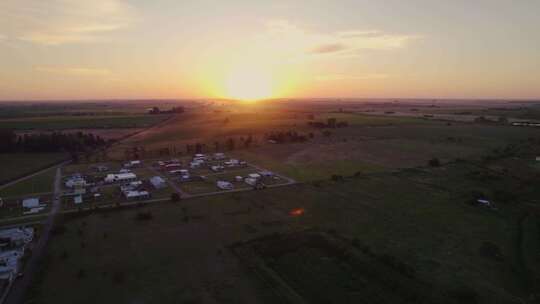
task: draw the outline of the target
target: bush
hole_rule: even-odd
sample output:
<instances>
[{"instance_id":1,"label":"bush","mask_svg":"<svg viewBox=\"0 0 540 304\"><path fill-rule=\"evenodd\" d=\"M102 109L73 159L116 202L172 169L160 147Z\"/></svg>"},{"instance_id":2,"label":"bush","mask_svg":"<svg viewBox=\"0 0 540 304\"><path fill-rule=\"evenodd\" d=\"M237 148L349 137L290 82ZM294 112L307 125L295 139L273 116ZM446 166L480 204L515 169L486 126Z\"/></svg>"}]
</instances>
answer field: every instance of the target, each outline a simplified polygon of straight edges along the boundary
<instances>
[{"instance_id":1,"label":"bush","mask_svg":"<svg viewBox=\"0 0 540 304\"><path fill-rule=\"evenodd\" d=\"M177 202L181 200L181 197L179 193L174 192L173 194L172 192L170 198L172 202Z\"/></svg>"},{"instance_id":2,"label":"bush","mask_svg":"<svg viewBox=\"0 0 540 304\"><path fill-rule=\"evenodd\" d=\"M439 167L441 164L439 159L437 158L433 158L428 162L429 166L434 167Z\"/></svg>"},{"instance_id":3,"label":"bush","mask_svg":"<svg viewBox=\"0 0 540 304\"><path fill-rule=\"evenodd\" d=\"M331 180L334 181L343 181L344 179L345 178L341 175L335 175L335 174L331 176Z\"/></svg>"},{"instance_id":4,"label":"bush","mask_svg":"<svg viewBox=\"0 0 540 304\"><path fill-rule=\"evenodd\" d=\"M147 212L138 212L136 218L138 220L142 221L149 220L153 219L153 216L151 212L149 211L145 211Z\"/></svg>"}]
</instances>

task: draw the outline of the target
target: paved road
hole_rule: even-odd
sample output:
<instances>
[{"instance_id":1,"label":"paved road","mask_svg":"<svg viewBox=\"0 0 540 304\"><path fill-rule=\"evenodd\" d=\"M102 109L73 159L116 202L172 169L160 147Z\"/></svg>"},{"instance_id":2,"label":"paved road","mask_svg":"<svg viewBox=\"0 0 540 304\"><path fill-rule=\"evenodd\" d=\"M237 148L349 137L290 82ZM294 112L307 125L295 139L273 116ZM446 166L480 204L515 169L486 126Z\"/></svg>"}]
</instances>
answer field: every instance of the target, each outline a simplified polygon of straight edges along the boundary
<instances>
[{"instance_id":1,"label":"paved road","mask_svg":"<svg viewBox=\"0 0 540 304\"><path fill-rule=\"evenodd\" d=\"M56 168L56 176L54 182L54 198L53 198L51 211L43 226L42 225L41 235L38 241L34 245L31 256L26 265L24 271L24 276L15 280L9 293L4 303L9 304L16 304L23 303L25 292L30 286L33 276L37 271L39 266L39 262L43 257L54 223L55 217L60 209L61 181L61 167Z\"/></svg>"}]
</instances>

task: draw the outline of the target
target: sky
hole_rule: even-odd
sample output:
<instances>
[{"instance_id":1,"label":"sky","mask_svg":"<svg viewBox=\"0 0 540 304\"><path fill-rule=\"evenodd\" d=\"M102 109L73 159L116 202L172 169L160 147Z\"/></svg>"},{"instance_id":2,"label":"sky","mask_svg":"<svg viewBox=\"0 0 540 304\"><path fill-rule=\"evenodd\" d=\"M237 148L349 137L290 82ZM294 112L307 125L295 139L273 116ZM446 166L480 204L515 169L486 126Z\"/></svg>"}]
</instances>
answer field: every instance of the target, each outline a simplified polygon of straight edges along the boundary
<instances>
[{"instance_id":1,"label":"sky","mask_svg":"<svg viewBox=\"0 0 540 304\"><path fill-rule=\"evenodd\" d=\"M180 0L0 0L0 100L58 99L191 98L231 98L248 99L271 98L467 98L540 99L540 0L534 0L407 0L332 0L263 1L259 0Z\"/></svg>"}]
</instances>

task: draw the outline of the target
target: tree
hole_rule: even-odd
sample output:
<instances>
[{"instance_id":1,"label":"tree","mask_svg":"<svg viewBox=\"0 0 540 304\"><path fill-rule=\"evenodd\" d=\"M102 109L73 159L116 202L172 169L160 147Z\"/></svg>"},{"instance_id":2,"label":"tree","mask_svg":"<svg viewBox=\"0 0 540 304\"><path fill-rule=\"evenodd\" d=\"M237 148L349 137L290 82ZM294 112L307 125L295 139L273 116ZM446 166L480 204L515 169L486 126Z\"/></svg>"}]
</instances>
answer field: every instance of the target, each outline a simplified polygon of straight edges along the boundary
<instances>
[{"instance_id":1,"label":"tree","mask_svg":"<svg viewBox=\"0 0 540 304\"><path fill-rule=\"evenodd\" d=\"M181 200L181 197L179 193L175 192L173 193L171 193L171 197L170 197L172 202L177 202Z\"/></svg>"},{"instance_id":2,"label":"tree","mask_svg":"<svg viewBox=\"0 0 540 304\"><path fill-rule=\"evenodd\" d=\"M441 164L439 159L437 158L433 158L428 162L429 166L434 167L439 167Z\"/></svg>"}]
</instances>

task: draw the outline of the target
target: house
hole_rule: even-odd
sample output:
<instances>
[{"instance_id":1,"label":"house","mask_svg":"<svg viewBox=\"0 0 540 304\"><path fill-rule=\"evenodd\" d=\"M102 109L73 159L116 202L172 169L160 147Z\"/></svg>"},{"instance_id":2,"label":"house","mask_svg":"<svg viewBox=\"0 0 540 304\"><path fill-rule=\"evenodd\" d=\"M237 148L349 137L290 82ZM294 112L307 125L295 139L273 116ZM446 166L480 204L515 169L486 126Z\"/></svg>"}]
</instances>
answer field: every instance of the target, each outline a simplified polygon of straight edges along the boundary
<instances>
[{"instance_id":1,"label":"house","mask_svg":"<svg viewBox=\"0 0 540 304\"><path fill-rule=\"evenodd\" d=\"M490 207L491 207L491 202L489 200L483 199L479 199L478 198L477 203L483 206Z\"/></svg>"},{"instance_id":2,"label":"house","mask_svg":"<svg viewBox=\"0 0 540 304\"><path fill-rule=\"evenodd\" d=\"M232 183L225 181L217 181L216 184L219 189L226 190L232 190L234 187Z\"/></svg>"},{"instance_id":3,"label":"house","mask_svg":"<svg viewBox=\"0 0 540 304\"><path fill-rule=\"evenodd\" d=\"M133 172L129 169L123 168L119 170L119 173L123 174L125 173L129 173Z\"/></svg>"},{"instance_id":4,"label":"house","mask_svg":"<svg viewBox=\"0 0 540 304\"><path fill-rule=\"evenodd\" d=\"M139 160L133 160L131 161L130 161L124 164L124 167L127 168L140 167L142 164L143 163Z\"/></svg>"},{"instance_id":5,"label":"house","mask_svg":"<svg viewBox=\"0 0 540 304\"><path fill-rule=\"evenodd\" d=\"M241 176L235 176L235 181L240 182L244 181L243 180L243 177Z\"/></svg>"},{"instance_id":6,"label":"house","mask_svg":"<svg viewBox=\"0 0 540 304\"><path fill-rule=\"evenodd\" d=\"M257 173L251 173L253 174L249 174L248 177L254 179L258 180L259 179L261 178L261 175Z\"/></svg>"},{"instance_id":7,"label":"house","mask_svg":"<svg viewBox=\"0 0 540 304\"><path fill-rule=\"evenodd\" d=\"M40 207L40 203L39 198L27 198L29 199L24 199L22 202L22 206L29 209L32 208Z\"/></svg>"},{"instance_id":8,"label":"house","mask_svg":"<svg viewBox=\"0 0 540 304\"><path fill-rule=\"evenodd\" d=\"M181 175L179 179L182 182L186 182L191 180L191 176L188 174L184 174L186 175Z\"/></svg>"},{"instance_id":9,"label":"house","mask_svg":"<svg viewBox=\"0 0 540 304\"><path fill-rule=\"evenodd\" d=\"M150 182L155 189L161 189L166 187L166 181L160 176L155 176L150 178Z\"/></svg>"},{"instance_id":10,"label":"house","mask_svg":"<svg viewBox=\"0 0 540 304\"><path fill-rule=\"evenodd\" d=\"M7 241L10 245L15 246L22 246L32 241L34 236L34 229L31 227L18 227L16 228L12 228L4 229L0 230L0 240Z\"/></svg>"},{"instance_id":11,"label":"house","mask_svg":"<svg viewBox=\"0 0 540 304\"><path fill-rule=\"evenodd\" d=\"M249 177L247 178L246 179L245 177L244 182L247 184L251 186L256 186L258 182L258 179Z\"/></svg>"},{"instance_id":12,"label":"house","mask_svg":"<svg viewBox=\"0 0 540 304\"><path fill-rule=\"evenodd\" d=\"M75 196L74 199L74 204L79 204L83 203L83 199L81 195L77 195L79 196Z\"/></svg>"},{"instance_id":13,"label":"house","mask_svg":"<svg viewBox=\"0 0 540 304\"><path fill-rule=\"evenodd\" d=\"M214 160L221 160L225 159L225 154L223 153L214 153L214 157L213 155Z\"/></svg>"},{"instance_id":14,"label":"house","mask_svg":"<svg viewBox=\"0 0 540 304\"><path fill-rule=\"evenodd\" d=\"M0 278L8 281L12 281L16 277L19 270L19 263L20 259L23 255L23 250L19 249L15 250L11 250L0 253Z\"/></svg>"},{"instance_id":15,"label":"house","mask_svg":"<svg viewBox=\"0 0 540 304\"><path fill-rule=\"evenodd\" d=\"M540 156L537 156L536 159L536 161L540 161Z\"/></svg>"},{"instance_id":16,"label":"house","mask_svg":"<svg viewBox=\"0 0 540 304\"><path fill-rule=\"evenodd\" d=\"M41 207L31 208L27 211L22 213L25 215L32 214L36 214L44 210L46 208L43 206Z\"/></svg>"},{"instance_id":17,"label":"house","mask_svg":"<svg viewBox=\"0 0 540 304\"><path fill-rule=\"evenodd\" d=\"M138 178L137 177L134 173L129 172L129 173L109 174L108 173L104 180L106 183L123 182L127 182L134 181Z\"/></svg>"},{"instance_id":18,"label":"house","mask_svg":"<svg viewBox=\"0 0 540 304\"><path fill-rule=\"evenodd\" d=\"M99 172L104 172L109 170L109 168L107 166L103 165L99 165L95 167L96 171Z\"/></svg>"},{"instance_id":19,"label":"house","mask_svg":"<svg viewBox=\"0 0 540 304\"><path fill-rule=\"evenodd\" d=\"M126 199L145 199L150 197L150 193L147 191L138 191L134 190L136 191L127 191L123 193Z\"/></svg>"},{"instance_id":20,"label":"house","mask_svg":"<svg viewBox=\"0 0 540 304\"><path fill-rule=\"evenodd\" d=\"M260 174L260 175L264 177L270 177L275 176L273 175L275 174L270 171L262 171L258 173Z\"/></svg>"},{"instance_id":21,"label":"house","mask_svg":"<svg viewBox=\"0 0 540 304\"><path fill-rule=\"evenodd\" d=\"M120 189L122 192L135 190L144 183L141 182L143 181L138 180L140 181L133 181L128 183L121 186Z\"/></svg>"},{"instance_id":22,"label":"house","mask_svg":"<svg viewBox=\"0 0 540 304\"><path fill-rule=\"evenodd\" d=\"M224 167L222 166L211 166L211 170L215 172L220 172L224 170Z\"/></svg>"},{"instance_id":23,"label":"house","mask_svg":"<svg viewBox=\"0 0 540 304\"><path fill-rule=\"evenodd\" d=\"M76 177L71 177L66 180L65 185L68 188L79 188L77 189L83 188L87 186L87 182L86 181L83 177L79 176L74 176Z\"/></svg>"}]
</instances>

